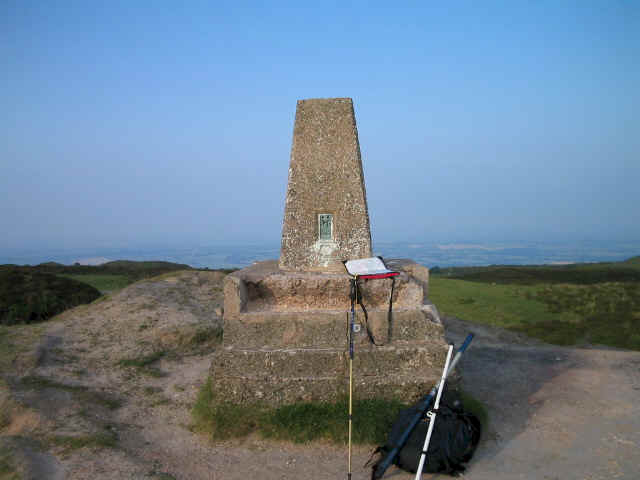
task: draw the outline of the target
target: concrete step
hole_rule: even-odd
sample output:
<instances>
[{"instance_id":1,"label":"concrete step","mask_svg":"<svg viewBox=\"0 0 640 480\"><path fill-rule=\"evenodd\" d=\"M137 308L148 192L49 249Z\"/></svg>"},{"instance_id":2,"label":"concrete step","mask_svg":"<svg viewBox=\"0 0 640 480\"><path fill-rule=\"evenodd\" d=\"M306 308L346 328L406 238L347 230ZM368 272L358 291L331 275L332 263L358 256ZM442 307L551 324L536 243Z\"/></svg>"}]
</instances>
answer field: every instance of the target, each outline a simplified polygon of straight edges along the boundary
<instances>
[{"instance_id":1,"label":"concrete step","mask_svg":"<svg viewBox=\"0 0 640 480\"><path fill-rule=\"evenodd\" d=\"M230 274L224 280L225 304L225 311L232 313L259 311L347 310L350 306L350 286L351 278L341 266L342 274L318 272L303 272L281 271L276 261L262 261ZM422 302L424 297L424 283L415 279L406 272L401 272L393 281L394 303L398 308L419 306ZM362 279L358 282L360 294L369 309L383 308L388 304L391 291L392 279L366 280ZM428 269L411 263L412 271L422 268L428 278Z\"/></svg>"},{"instance_id":2,"label":"concrete step","mask_svg":"<svg viewBox=\"0 0 640 480\"><path fill-rule=\"evenodd\" d=\"M311 378L307 377L287 378L275 377L266 382L262 379L247 377L226 377L222 378L214 378L214 396L228 402L244 404L261 403L276 406L298 402L321 401L335 401L348 395L349 381L344 378ZM414 402L426 394L439 381L439 376L413 376L399 375L359 376L354 372L353 394L355 399L394 399L409 403Z\"/></svg>"},{"instance_id":3,"label":"concrete step","mask_svg":"<svg viewBox=\"0 0 640 480\"><path fill-rule=\"evenodd\" d=\"M272 350L223 348L214 354L211 369L215 392L223 398L241 402L261 400L272 403L333 398L345 393L344 387L348 385L349 365L348 350L331 348L287 349ZM354 351L353 374L361 398L385 397L406 399L408 395L417 395L424 390L424 385L431 385L439 379L437 373L444 363L447 345L406 342L401 344L380 347L364 345ZM381 393L380 388L391 388L387 393Z\"/></svg>"},{"instance_id":4,"label":"concrete step","mask_svg":"<svg viewBox=\"0 0 640 480\"><path fill-rule=\"evenodd\" d=\"M334 311L278 312L267 311L259 312L237 313L229 316L225 311L223 344L228 347L247 348L305 348L309 347L330 348L345 344L347 340L349 317L349 311ZM441 324L434 322L429 310L420 308L402 309L394 309L392 316L392 341L409 341L442 338L444 329ZM368 323L377 343L388 343L388 310L368 310ZM364 314L359 308L356 314L356 321L363 326L360 333L355 335L355 344L365 344L369 343L364 326Z\"/></svg>"},{"instance_id":5,"label":"concrete step","mask_svg":"<svg viewBox=\"0 0 640 480\"><path fill-rule=\"evenodd\" d=\"M290 378L305 377L344 377L348 375L348 346L342 349L334 349L330 348L288 349L271 350L267 349L247 349L223 348L214 355L211 368L216 377L225 376L237 376L266 379L274 377ZM444 362L447 347L439 344L413 344L407 343L378 347L370 345L355 347L353 367L360 375L383 375L410 374L415 370L436 368Z\"/></svg>"}]
</instances>

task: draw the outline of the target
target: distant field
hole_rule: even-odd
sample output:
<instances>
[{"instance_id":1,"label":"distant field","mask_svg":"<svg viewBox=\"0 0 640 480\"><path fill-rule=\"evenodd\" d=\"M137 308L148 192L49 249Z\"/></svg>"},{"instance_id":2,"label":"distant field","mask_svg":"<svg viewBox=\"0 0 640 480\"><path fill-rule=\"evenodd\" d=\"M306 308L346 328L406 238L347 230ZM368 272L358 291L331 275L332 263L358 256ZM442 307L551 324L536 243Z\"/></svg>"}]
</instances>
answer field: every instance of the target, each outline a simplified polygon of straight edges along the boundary
<instances>
[{"instance_id":1,"label":"distant field","mask_svg":"<svg viewBox=\"0 0 640 480\"><path fill-rule=\"evenodd\" d=\"M124 275L112 274L61 274L57 276L73 279L90 285L104 294L115 291L125 287L134 282L130 277Z\"/></svg>"},{"instance_id":2,"label":"distant field","mask_svg":"<svg viewBox=\"0 0 640 480\"><path fill-rule=\"evenodd\" d=\"M626 262L561 266L549 266L523 267L501 266L443 269L430 276L430 298L443 313L453 315L468 321L497 326L524 333L550 343L565 345L600 344L621 348L640 350L640 262L638 256Z\"/></svg>"},{"instance_id":3,"label":"distant field","mask_svg":"<svg viewBox=\"0 0 640 480\"><path fill-rule=\"evenodd\" d=\"M436 268L432 269L431 273L438 276L485 283L512 284L530 285L546 283L556 284L561 283L586 285L607 282L640 282L640 257L635 257L623 262L591 263L562 265L519 266L503 265L480 267L464 267Z\"/></svg>"},{"instance_id":4,"label":"distant field","mask_svg":"<svg viewBox=\"0 0 640 480\"><path fill-rule=\"evenodd\" d=\"M61 277L70 278L92 286L104 294L110 293L123 288L138 280L180 270L192 269L188 265L157 261L145 262L119 260L96 266L86 266L80 265L66 266L52 263L39 265L33 268L49 272Z\"/></svg>"}]
</instances>

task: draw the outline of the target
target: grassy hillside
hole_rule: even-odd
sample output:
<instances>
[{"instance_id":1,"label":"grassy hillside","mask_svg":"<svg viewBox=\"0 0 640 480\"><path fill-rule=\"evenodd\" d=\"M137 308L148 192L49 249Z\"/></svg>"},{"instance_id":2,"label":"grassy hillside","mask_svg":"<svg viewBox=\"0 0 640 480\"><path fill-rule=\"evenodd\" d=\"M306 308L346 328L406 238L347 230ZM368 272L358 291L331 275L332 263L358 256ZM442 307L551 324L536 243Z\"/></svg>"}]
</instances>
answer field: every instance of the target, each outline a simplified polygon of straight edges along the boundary
<instances>
[{"instance_id":1,"label":"grassy hillside","mask_svg":"<svg viewBox=\"0 0 640 480\"><path fill-rule=\"evenodd\" d=\"M497 326L524 333L551 343L566 345L599 344L628 349L640 350L640 257L635 257L627 261L615 263L580 264L564 266L500 266L451 268L438 270L431 276L430 289L430 298L443 312L469 321Z\"/></svg>"}]
</instances>

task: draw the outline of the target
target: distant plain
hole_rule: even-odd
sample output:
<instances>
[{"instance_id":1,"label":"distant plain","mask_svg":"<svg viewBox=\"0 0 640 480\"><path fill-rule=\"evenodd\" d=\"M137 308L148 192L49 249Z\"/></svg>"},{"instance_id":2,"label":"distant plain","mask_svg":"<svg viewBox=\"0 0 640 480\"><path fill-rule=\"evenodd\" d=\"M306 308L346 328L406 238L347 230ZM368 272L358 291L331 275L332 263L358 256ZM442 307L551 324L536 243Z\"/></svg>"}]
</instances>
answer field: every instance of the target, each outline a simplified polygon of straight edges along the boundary
<instances>
[{"instance_id":1,"label":"distant plain","mask_svg":"<svg viewBox=\"0 0 640 480\"><path fill-rule=\"evenodd\" d=\"M618 242L550 242L546 243L521 241L517 242L455 242L437 243L428 241L420 242L374 242L374 254L389 258L410 258L429 267L505 265L529 265L616 261L623 261L640 253L640 241ZM52 261L68 265L78 262L85 264L123 259L138 261L164 261L189 265L195 268L241 268L259 260L279 258L279 247L277 242L258 244L162 246L106 247L67 249L14 250L0 249L0 264L34 265Z\"/></svg>"}]
</instances>

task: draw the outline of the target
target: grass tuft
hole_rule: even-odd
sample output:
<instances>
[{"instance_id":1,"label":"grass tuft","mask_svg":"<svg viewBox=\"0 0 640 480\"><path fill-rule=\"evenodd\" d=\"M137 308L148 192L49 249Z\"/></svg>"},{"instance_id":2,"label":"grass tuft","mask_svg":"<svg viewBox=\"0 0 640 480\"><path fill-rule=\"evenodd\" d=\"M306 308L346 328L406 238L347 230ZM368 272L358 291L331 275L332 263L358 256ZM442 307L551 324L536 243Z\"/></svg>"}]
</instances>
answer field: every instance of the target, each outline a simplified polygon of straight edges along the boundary
<instances>
[{"instance_id":1,"label":"grass tuft","mask_svg":"<svg viewBox=\"0 0 640 480\"><path fill-rule=\"evenodd\" d=\"M220 440L245 436L254 431L259 424L263 409L259 406L243 407L226 402L218 401L213 394L211 377L210 376L200 390L192 411L192 415L195 422L195 430L208 433L213 439Z\"/></svg>"},{"instance_id":2,"label":"grass tuft","mask_svg":"<svg viewBox=\"0 0 640 480\"><path fill-rule=\"evenodd\" d=\"M122 359L117 364L124 367L132 367L143 368L148 366L154 363L166 355L166 351L155 351L153 353L134 358Z\"/></svg>"},{"instance_id":3,"label":"grass tuft","mask_svg":"<svg viewBox=\"0 0 640 480\"><path fill-rule=\"evenodd\" d=\"M154 480L177 480L175 479L177 478L172 475L165 472L157 472L155 470L149 471L146 476L150 477Z\"/></svg>"},{"instance_id":4,"label":"grass tuft","mask_svg":"<svg viewBox=\"0 0 640 480\"><path fill-rule=\"evenodd\" d=\"M166 355L167 355L167 352L163 350L159 350L147 355L134 358L122 359L117 364L122 367L132 367L136 369L136 371L142 374L157 378L166 376L166 373L151 364L154 363Z\"/></svg>"},{"instance_id":5,"label":"grass tuft","mask_svg":"<svg viewBox=\"0 0 640 480\"><path fill-rule=\"evenodd\" d=\"M64 452L66 453L83 448L116 448L118 439L114 431L109 430L107 431L89 435L74 436L64 435L58 435L50 437L50 442L55 445L63 448Z\"/></svg>"},{"instance_id":6,"label":"grass tuft","mask_svg":"<svg viewBox=\"0 0 640 480\"><path fill-rule=\"evenodd\" d=\"M344 398L336 402L308 402L282 406L269 412L262 433L265 437L291 441L298 443L305 443L317 440L327 440L336 444L346 443L348 436L348 399ZM353 403L353 442L360 444L384 444L392 423L399 411L407 406L398 401L394 401L375 399L356 399Z\"/></svg>"},{"instance_id":7,"label":"grass tuft","mask_svg":"<svg viewBox=\"0 0 640 480\"><path fill-rule=\"evenodd\" d=\"M222 342L223 332L223 328L218 326L214 327L210 327L199 329L194 335L191 341L195 345L201 345L207 343L218 343Z\"/></svg>"},{"instance_id":8,"label":"grass tuft","mask_svg":"<svg viewBox=\"0 0 640 480\"><path fill-rule=\"evenodd\" d=\"M15 461L12 450L8 446L4 445L0 445L0 480L19 480L22 478L18 471L16 466Z\"/></svg>"},{"instance_id":9,"label":"grass tuft","mask_svg":"<svg viewBox=\"0 0 640 480\"><path fill-rule=\"evenodd\" d=\"M249 405L238 405L216 399L211 389L211 377L200 391L192 412L195 425L195 430L208 433L212 439L219 440L245 436L255 432L266 438L303 443L319 440L324 440L339 444L346 443L348 432L348 400L344 398L334 402L305 402L274 408L259 404ZM407 406L398 401L371 399L353 401L353 442L361 444L381 444L385 442L390 427L398 412Z\"/></svg>"}]
</instances>

